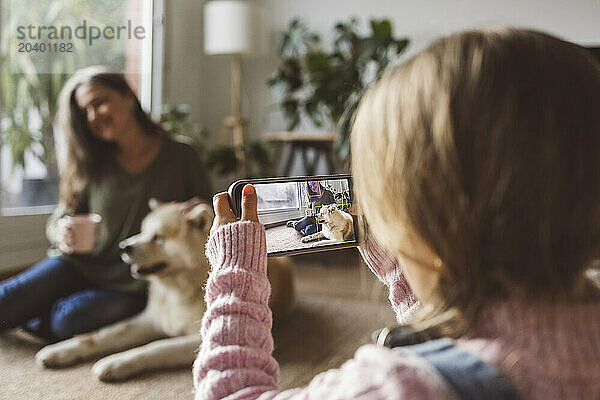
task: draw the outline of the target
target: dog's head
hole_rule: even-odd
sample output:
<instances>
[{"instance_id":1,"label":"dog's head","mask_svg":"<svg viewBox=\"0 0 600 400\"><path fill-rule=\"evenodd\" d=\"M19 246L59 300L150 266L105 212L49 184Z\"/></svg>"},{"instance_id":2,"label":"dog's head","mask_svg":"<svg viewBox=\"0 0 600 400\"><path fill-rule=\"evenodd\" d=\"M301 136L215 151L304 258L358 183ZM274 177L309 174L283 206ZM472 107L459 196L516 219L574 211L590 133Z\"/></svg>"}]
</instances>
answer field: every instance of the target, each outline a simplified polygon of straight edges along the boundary
<instances>
[{"instance_id":1,"label":"dog's head","mask_svg":"<svg viewBox=\"0 0 600 400\"><path fill-rule=\"evenodd\" d=\"M319 212L317 216L317 220L318 222L323 224L327 224L331 223L333 218L334 218L335 214L339 212L336 204L331 204L329 205L325 205L321 207Z\"/></svg>"},{"instance_id":2,"label":"dog's head","mask_svg":"<svg viewBox=\"0 0 600 400\"><path fill-rule=\"evenodd\" d=\"M149 204L151 211L143 220L140 233L122 241L119 245L122 251L121 258L130 265L131 275L136 278L146 278L152 276L163 276L185 272L205 264L204 255L205 245L214 216L213 212L210 206L204 203L197 205L190 211L185 214L180 211L182 203L160 203L154 199L150 199Z\"/></svg>"}]
</instances>

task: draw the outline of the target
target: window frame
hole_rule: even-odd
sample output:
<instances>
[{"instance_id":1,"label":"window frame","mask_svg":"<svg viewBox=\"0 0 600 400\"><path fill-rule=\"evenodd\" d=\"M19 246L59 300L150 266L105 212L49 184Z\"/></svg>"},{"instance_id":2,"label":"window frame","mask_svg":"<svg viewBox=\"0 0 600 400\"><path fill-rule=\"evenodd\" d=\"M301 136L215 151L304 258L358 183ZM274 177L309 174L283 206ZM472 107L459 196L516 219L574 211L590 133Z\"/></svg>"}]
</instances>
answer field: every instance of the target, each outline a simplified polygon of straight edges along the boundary
<instances>
[{"instance_id":1,"label":"window frame","mask_svg":"<svg viewBox=\"0 0 600 400\"><path fill-rule=\"evenodd\" d=\"M259 209L258 212L264 215L279 214L288 212L293 211L299 211L303 209L302 204L302 190L299 182L295 182L296 184L296 195L298 203L298 207L289 207L275 208Z\"/></svg>"},{"instance_id":2,"label":"window frame","mask_svg":"<svg viewBox=\"0 0 600 400\"><path fill-rule=\"evenodd\" d=\"M259 211L259 221L265 225L276 224L289 220L305 216L304 211L303 210L307 207L302 207L302 191L301 182L295 182L297 190L296 193L299 206L297 207L276 208L270 209L263 209Z\"/></svg>"},{"instance_id":3,"label":"window frame","mask_svg":"<svg viewBox=\"0 0 600 400\"><path fill-rule=\"evenodd\" d=\"M56 206L22 207L11 209L0 214L0 276L8 275L19 271L45 257L48 244L45 234L46 221ZM149 47L145 48L142 54L142 65L146 65L149 70L142 68L142 80L140 84L140 101L145 110L151 112L153 116L159 115L162 101L162 91L165 7L164 0L149 0L143 14L143 18L151 18L152 29L150 33L151 37Z\"/></svg>"}]
</instances>

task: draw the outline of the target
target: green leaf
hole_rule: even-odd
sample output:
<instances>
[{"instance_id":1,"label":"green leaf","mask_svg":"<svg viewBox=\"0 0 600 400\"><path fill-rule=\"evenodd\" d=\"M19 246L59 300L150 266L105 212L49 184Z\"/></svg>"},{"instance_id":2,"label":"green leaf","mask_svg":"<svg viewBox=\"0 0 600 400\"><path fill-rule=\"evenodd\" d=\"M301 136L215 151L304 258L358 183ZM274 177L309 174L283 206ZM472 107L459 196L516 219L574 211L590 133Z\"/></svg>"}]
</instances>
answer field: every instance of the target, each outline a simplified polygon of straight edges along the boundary
<instances>
[{"instance_id":1,"label":"green leaf","mask_svg":"<svg viewBox=\"0 0 600 400\"><path fill-rule=\"evenodd\" d=\"M307 54L304 60L304 67L310 79L315 80L323 79L331 74L332 68L332 61L329 55L322 51L315 51Z\"/></svg>"},{"instance_id":2,"label":"green leaf","mask_svg":"<svg viewBox=\"0 0 600 400\"><path fill-rule=\"evenodd\" d=\"M323 126L324 122L323 114L321 112L320 107L319 109L320 102L318 99L313 97L308 99L304 104L304 108L306 113L311 120L314 125L318 127Z\"/></svg>"},{"instance_id":3,"label":"green leaf","mask_svg":"<svg viewBox=\"0 0 600 400\"><path fill-rule=\"evenodd\" d=\"M288 122L287 130L293 130L300 122L300 112L299 108L300 104L298 100L294 98L290 97L286 97L282 102L282 108L284 115Z\"/></svg>"},{"instance_id":4,"label":"green leaf","mask_svg":"<svg viewBox=\"0 0 600 400\"><path fill-rule=\"evenodd\" d=\"M363 38L358 41L357 46L357 52L358 58L360 62L365 63L374 58L375 55L378 49L378 42L373 38Z\"/></svg>"},{"instance_id":5,"label":"green leaf","mask_svg":"<svg viewBox=\"0 0 600 400\"><path fill-rule=\"evenodd\" d=\"M390 21L386 19L378 20L372 19L370 23L373 35L375 37L379 39L392 39L392 25Z\"/></svg>"},{"instance_id":6,"label":"green leaf","mask_svg":"<svg viewBox=\"0 0 600 400\"><path fill-rule=\"evenodd\" d=\"M334 41L332 50L326 50L316 45L318 42L311 36L309 27L299 19L291 20L288 31L284 33L287 49L282 49L281 63L266 81L269 86L282 88L287 91L279 103L288 124L288 129L293 129L299 125L301 116L307 117L317 127L322 126L329 118L339 130L339 137L336 144L338 152L343 158L349 155L349 135L355 111L363 91L374 79L378 79L393 59L404 51L409 42L407 38L394 38L392 21L385 19L373 19L369 21L372 32L365 35L359 34L357 17L334 24ZM297 61L292 68L291 59Z\"/></svg>"},{"instance_id":7,"label":"green leaf","mask_svg":"<svg viewBox=\"0 0 600 400\"><path fill-rule=\"evenodd\" d=\"M314 49L318 45L320 38L318 34L310 31L306 23L302 19L296 18L289 23L288 31L281 34L277 41L276 51L279 57L283 59L290 57L296 57L301 56Z\"/></svg>"},{"instance_id":8,"label":"green leaf","mask_svg":"<svg viewBox=\"0 0 600 400\"><path fill-rule=\"evenodd\" d=\"M281 57L285 54L290 42L290 34L286 32L286 33L281 34L278 38L276 46L276 54Z\"/></svg>"},{"instance_id":9,"label":"green leaf","mask_svg":"<svg viewBox=\"0 0 600 400\"><path fill-rule=\"evenodd\" d=\"M409 39L406 38L402 39L396 40L396 54L400 54L401 53L405 50L409 43Z\"/></svg>"}]
</instances>

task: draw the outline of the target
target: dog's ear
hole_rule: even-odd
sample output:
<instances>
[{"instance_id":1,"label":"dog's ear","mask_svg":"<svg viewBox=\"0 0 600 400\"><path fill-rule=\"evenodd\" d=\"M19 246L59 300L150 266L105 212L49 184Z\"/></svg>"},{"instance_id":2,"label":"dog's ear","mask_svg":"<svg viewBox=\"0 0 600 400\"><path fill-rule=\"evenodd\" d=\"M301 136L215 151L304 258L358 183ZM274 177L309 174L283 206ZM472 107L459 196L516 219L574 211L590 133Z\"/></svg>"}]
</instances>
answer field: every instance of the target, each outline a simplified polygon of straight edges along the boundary
<instances>
[{"instance_id":1,"label":"dog's ear","mask_svg":"<svg viewBox=\"0 0 600 400\"><path fill-rule=\"evenodd\" d=\"M195 228L199 229L207 233L208 233L212 224L214 218L214 214L211 207L207 203L202 203L197 205L185 215L186 222Z\"/></svg>"},{"instance_id":2,"label":"dog's ear","mask_svg":"<svg viewBox=\"0 0 600 400\"><path fill-rule=\"evenodd\" d=\"M149 205L150 210L153 210L160 206L162 203L158 200L155 198L150 198L148 202L148 207Z\"/></svg>"}]
</instances>

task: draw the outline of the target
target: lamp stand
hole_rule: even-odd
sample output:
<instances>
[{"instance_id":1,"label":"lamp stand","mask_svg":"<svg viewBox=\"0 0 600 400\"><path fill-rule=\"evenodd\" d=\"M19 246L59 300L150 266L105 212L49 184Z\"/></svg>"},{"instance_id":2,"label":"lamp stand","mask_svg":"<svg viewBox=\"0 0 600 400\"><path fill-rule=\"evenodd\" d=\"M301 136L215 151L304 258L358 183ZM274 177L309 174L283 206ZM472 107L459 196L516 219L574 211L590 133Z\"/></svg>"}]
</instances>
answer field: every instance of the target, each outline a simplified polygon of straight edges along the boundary
<instances>
[{"instance_id":1,"label":"lamp stand","mask_svg":"<svg viewBox=\"0 0 600 400\"><path fill-rule=\"evenodd\" d=\"M240 54L235 54L232 56L231 71L231 114L224 119L220 133L219 141L222 145L227 141L231 133L232 136L232 143L235 149L235 153L238 165L238 172L242 177L246 177L247 171L247 167L245 153L243 147L245 140L244 136L245 124L241 117L241 64L242 58Z\"/></svg>"}]
</instances>

